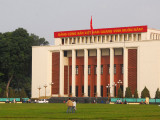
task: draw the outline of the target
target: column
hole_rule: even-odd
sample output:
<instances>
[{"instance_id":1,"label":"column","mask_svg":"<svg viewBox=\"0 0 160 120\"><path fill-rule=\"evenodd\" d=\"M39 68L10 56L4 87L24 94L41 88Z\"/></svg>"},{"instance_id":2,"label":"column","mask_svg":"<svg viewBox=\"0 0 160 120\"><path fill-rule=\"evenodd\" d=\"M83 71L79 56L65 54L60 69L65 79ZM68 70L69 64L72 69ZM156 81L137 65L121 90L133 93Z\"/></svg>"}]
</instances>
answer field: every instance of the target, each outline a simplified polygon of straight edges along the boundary
<instances>
[{"instance_id":1,"label":"column","mask_svg":"<svg viewBox=\"0 0 160 120\"><path fill-rule=\"evenodd\" d=\"M69 44L70 39L68 38L67 37L68 42L68 46Z\"/></svg>"},{"instance_id":2,"label":"column","mask_svg":"<svg viewBox=\"0 0 160 120\"><path fill-rule=\"evenodd\" d=\"M79 40L80 44L82 44L82 37L80 37Z\"/></svg>"},{"instance_id":3,"label":"column","mask_svg":"<svg viewBox=\"0 0 160 120\"><path fill-rule=\"evenodd\" d=\"M131 41L134 41L134 34L132 32L131 37Z\"/></svg>"},{"instance_id":4,"label":"column","mask_svg":"<svg viewBox=\"0 0 160 120\"><path fill-rule=\"evenodd\" d=\"M123 70L124 68L123 77L123 96L125 96L126 87L128 87L128 50L129 49L125 48L123 50L124 55L123 56Z\"/></svg>"},{"instance_id":5,"label":"column","mask_svg":"<svg viewBox=\"0 0 160 120\"><path fill-rule=\"evenodd\" d=\"M59 94L62 98L64 95L64 51L62 50L60 50L60 84L58 85L60 85L59 89L60 87L59 92Z\"/></svg>"},{"instance_id":6,"label":"column","mask_svg":"<svg viewBox=\"0 0 160 120\"><path fill-rule=\"evenodd\" d=\"M117 40L119 43L120 39L120 34L118 34L118 40Z\"/></svg>"},{"instance_id":7,"label":"column","mask_svg":"<svg viewBox=\"0 0 160 120\"><path fill-rule=\"evenodd\" d=\"M75 77L76 63L76 51L74 50L72 50L72 97L75 97Z\"/></svg>"},{"instance_id":8,"label":"column","mask_svg":"<svg viewBox=\"0 0 160 120\"><path fill-rule=\"evenodd\" d=\"M113 88L114 80L114 48L110 48L110 87L111 85L110 92L110 96L113 97L114 97L114 86Z\"/></svg>"},{"instance_id":9,"label":"column","mask_svg":"<svg viewBox=\"0 0 160 120\"><path fill-rule=\"evenodd\" d=\"M101 44L103 42L102 38L103 39L101 34L100 38L100 42Z\"/></svg>"},{"instance_id":10,"label":"column","mask_svg":"<svg viewBox=\"0 0 160 120\"><path fill-rule=\"evenodd\" d=\"M84 49L84 96L87 97L88 97L88 50L86 49Z\"/></svg>"},{"instance_id":11,"label":"column","mask_svg":"<svg viewBox=\"0 0 160 120\"><path fill-rule=\"evenodd\" d=\"M99 47L97 50L97 97L101 97L101 50Z\"/></svg>"}]
</instances>

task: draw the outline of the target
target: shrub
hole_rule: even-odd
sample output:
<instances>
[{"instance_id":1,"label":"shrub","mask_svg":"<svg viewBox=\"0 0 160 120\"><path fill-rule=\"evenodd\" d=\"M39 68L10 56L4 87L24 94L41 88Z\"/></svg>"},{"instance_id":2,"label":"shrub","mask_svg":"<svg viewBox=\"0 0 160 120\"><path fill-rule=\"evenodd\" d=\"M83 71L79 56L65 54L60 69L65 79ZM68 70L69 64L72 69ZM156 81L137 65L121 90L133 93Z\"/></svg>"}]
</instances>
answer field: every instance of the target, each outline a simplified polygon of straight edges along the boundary
<instances>
[{"instance_id":1,"label":"shrub","mask_svg":"<svg viewBox=\"0 0 160 120\"><path fill-rule=\"evenodd\" d=\"M134 93L134 98L138 98L138 93L137 88Z\"/></svg>"},{"instance_id":2,"label":"shrub","mask_svg":"<svg viewBox=\"0 0 160 120\"><path fill-rule=\"evenodd\" d=\"M118 96L116 97L121 98L123 97L123 94L121 88L119 88L118 91Z\"/></svg>"},{"instance_id":3,"label":"shrub","mask_svg":"<svg viewBox=\"0 0 160 120\"><path fill-rule=\"evenodd\" d=\"M150 99L150 94L148 89L145 87L141 93L141 98L144 98L149 97Z\"/></svg>"},{"instance_id":4,"label":"shrub","mask_svg":"<svg viewBox=\"0 0 160 120\"><path fill-rule=\"evenodd\" d=\"M155 98L159 99L160 97L160 93L159 88L158 88L155 95Z\"/></svg>"},{"instance_id":5,"label":"shrub","mask_svg":"<svg viewBox=\"0 0 160 120\"><path fill-rule=\"evenodd\" d=\"M130 87L127 87L125 93L125 97L128 98L132 98L132 95Z\"/></svg>"}]
</instances>

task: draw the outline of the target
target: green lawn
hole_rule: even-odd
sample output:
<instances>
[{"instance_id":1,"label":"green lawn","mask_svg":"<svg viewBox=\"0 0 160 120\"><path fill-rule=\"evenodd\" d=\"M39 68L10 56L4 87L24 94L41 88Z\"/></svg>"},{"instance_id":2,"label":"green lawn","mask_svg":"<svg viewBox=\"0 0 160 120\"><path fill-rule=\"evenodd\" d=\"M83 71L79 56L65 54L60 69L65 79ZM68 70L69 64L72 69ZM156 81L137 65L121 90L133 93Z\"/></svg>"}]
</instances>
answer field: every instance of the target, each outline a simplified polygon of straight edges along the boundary
<instances>
[{"instance_id":1,"label":"green lawn","mask_svg":"<svg viewBox=\"0 0 160 120\"><path fill-rule=\"evenodd\" d=\"M111 104L113 105L105 104L77 104L77 109L76 113L71 113L67 114L66 112L67 108L65 104L54 104L50 103L48 104L0 104L0 120L6 119L10 120L25 119L38 119L36 120L45 119L59 119L57 120L66 119L77 119L75 120L82 119L94 119L99 120L103 119L107 120L110 119L117 120L121 119L126 120L160 120L160 107L157 105L117 105Z\"/></svg>"}]
</instances>

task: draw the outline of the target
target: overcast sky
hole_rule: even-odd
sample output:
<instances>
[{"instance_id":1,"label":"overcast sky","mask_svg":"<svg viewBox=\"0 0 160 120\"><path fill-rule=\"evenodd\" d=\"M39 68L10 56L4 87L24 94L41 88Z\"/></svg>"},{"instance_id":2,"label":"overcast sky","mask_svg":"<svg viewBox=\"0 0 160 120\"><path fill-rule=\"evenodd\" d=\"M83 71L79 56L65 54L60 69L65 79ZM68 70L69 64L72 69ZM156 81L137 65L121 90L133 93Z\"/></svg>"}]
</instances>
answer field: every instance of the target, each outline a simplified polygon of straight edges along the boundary
<instances>
[{"instance_id":1,"label":"overcast sky","mask_svg":"<svg viewBox=\"0 0 160 120\"><path fill-rule=\"evenodd\" d=\"M66 31L73 30L90 29L90 20L92 15L93 23L93 28L103 28L118 27L131 26L144 25L148 25L149 28L153 28L160 29L160 0L0 0L0 32L4 33L5 32L12 31L20 27L25 28L29 33L33 33L41 37L43 37L53 45L54 43L54 35L53 37L55 31Z\"/></svg>"}]
</instances>

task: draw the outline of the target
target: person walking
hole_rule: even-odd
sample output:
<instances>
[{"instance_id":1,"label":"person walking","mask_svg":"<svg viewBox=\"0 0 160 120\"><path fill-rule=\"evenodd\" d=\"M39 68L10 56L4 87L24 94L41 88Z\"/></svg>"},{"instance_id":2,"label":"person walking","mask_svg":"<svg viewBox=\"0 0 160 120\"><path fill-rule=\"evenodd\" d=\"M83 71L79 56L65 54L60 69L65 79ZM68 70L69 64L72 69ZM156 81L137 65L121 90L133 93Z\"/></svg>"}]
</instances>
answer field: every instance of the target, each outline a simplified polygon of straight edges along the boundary
<instances>
[{"instance_id":1,"label":"person walking","mask_svg":"<svg viewBox=\"0 0 160 120\"><path fill-rule=\"evenodd\" d=\"M72 110L73 104L73 103L70 99L70 97L67 102L68 109L67 107L67 113L71 113L71 109L73 114L73 108Z\"/></svg>"},{"instance_id":2,"label":"person walking","mask_svg":"<svg viewBox=\"0 0 160 120\"><path fill-rule=\"evenodd\" d=\"M76 107L76 101L73 100L73 105L72 109L73 113L75 113Z\"/></svg>"}]
</instances>

